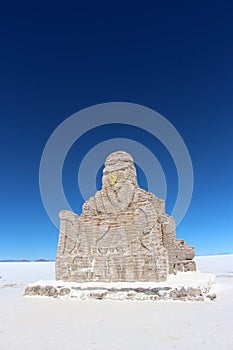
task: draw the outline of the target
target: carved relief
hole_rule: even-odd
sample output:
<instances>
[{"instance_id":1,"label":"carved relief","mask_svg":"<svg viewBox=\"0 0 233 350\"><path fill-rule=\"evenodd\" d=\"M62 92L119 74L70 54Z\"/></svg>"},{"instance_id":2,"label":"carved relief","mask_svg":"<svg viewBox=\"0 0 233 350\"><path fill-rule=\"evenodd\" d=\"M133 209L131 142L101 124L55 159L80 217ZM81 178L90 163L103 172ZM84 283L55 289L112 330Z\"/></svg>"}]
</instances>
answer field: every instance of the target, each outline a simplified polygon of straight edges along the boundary
<instances>
[{"instance_id":1,"label":"carved relief","mask_svg":"<svg viewBox=\"0 0 233 350\"><path fill-rule=\"evenodd\" d=\"M195 264L192 260L194 255L194 249L183 242L175 239L175 220L164 212L164 201L138 187L136 173L132 157L125 152L120 151L112 153L106 160L102 181L102 190L97 192L94 196L84 203L82 215L78 216L70 211L61 211L60 216L61 223L56 264L56 279L85 282L90 281L156 281L165 280L169 273L174 273L181 270L195 269Z\"/></svg>"}]
</instances>

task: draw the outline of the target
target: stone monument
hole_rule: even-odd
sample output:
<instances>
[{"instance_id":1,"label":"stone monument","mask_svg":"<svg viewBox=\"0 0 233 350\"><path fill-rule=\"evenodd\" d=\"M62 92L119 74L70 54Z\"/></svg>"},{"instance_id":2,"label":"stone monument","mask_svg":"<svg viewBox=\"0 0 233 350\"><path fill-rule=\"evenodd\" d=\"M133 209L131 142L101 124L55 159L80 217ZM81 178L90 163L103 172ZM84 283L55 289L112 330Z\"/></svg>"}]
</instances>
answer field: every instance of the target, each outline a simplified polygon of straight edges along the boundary
<instances>
[{"instance_id":1,"label":"stone monument","mask_svg":"<svg viewBox=\"0 0 233 350\"><path fill-rule=\"evenodd\" d=\"M64 210L60 212L60 230L57 256L56 261L56 280L79 282L126 282L165 281L169 274L174 274L180 271L196 271L196 266L194 260L194 248L188 245L182 240L176 240L176 229L174 219L165 213L165 201L158 198L153 194L142 189L138 185L134 162L130 154L122 151L118 151L109 155L106 160L102 180L102 189L84 203L80 217L71 211Z\"/></svg>"}]
</instances>

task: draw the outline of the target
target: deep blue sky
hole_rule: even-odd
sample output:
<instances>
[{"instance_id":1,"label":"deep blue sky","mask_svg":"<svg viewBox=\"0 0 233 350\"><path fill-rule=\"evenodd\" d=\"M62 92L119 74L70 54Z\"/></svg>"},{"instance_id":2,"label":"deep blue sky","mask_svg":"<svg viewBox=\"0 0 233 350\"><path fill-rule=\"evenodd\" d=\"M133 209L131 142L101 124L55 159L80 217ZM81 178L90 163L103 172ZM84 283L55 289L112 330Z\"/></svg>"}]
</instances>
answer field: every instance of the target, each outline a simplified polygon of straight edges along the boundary
<instances>
[{"instance_id":1,"label":"deep blue sky","mask_svg":"<svg viewBox=\"0 0 233 350\"><path fill-rule=\"evenodd\" d=\"M63 3L41 2L36 5L30 2L13 2L2 4L0 14L1 53L0 59L1 171L1 194L0 259L20 259L55 258L57 245L58 232L48 218L41 201L38 182L40 158L49 136L59 124L69 116L86 107L103 102L120 101L136 103L152 108L167 118L180 133L188 148L193 162L195 181L193 197L187 215L179 227L177 235L195 246L197 254L233 253L233 167L232 163L233 103L233 26L232 21L233 5L231 1L161 1L136 3L132 2L94 2L88 3L67 1ZM68 157L64 177L67 196L77 210L81 205L73 179L77 174L72 162L88 145L88 137L85 145L76 143ZM173 204L177 188L175 172L170 171L169 159L162 148L158 146L156 155L164 168L169 181L168 213ZM101 140L101 131L94 130L89 140ZM130 139L134 137L134 130L128 130ZM127 132L122 128L118 136ZM142 144L147 139L142 137Z\"/></svg>"}]
</instances>

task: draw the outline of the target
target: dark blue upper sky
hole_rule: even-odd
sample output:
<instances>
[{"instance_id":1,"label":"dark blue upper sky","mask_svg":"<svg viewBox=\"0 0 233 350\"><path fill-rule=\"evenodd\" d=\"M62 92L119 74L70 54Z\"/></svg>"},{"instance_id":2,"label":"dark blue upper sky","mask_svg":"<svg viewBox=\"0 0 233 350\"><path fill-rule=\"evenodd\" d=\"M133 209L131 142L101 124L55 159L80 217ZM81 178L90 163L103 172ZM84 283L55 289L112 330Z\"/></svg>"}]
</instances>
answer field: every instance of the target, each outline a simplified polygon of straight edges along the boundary
<instances>
[{"instance_id":1,"label":"dark blue upper sky","mask_svg":"<svg viewBox=\"0 0 233 350\"><path fill-rule=\"evenodd\" d=\"M1 204L0 259L29 258L54 258L56 254L58 232L48 218L41 201L38 182L40 158L49 136L59 124L69 116L86 107L104 102L121 101L141 104L158 111L174 125L186 143L193 163L195 180L193 197L187 215L179 227L177 235L194 245L198 254L233 252L233 167L232 163L233 103L233 5L231 1L161 1L137 3L133 2L64 2L41 2L36 5L31 2L13 2L2 4L0 14L1 53L0 58L1 174ZM72 167L72 162L85 146L77 143L68 158L64 168L65 187L71 202L77 198L76 211L82 205L72 188L76 169ZM169 162L161 149L157 155L170 177L167 209L171 208L177 188L173 183ZM122 129L118 133L109 127L109 132L115 132L114 137L125 137L125 133L129 132L128 138L134 138L134 131ZM90 137L99 142L100 135L96 129ZM146 143L146 137L142 137L141 143Z\"/></svg>"}]
</instances>

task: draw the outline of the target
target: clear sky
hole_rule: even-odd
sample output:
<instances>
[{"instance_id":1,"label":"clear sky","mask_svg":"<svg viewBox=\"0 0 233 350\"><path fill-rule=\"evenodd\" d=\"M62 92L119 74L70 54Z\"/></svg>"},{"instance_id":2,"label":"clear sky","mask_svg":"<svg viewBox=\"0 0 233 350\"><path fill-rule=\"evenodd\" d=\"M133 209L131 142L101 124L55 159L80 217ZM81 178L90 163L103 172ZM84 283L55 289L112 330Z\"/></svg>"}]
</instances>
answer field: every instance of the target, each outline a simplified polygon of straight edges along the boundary
<instances>
[{"instance_id":1,"label":"clear sky","mask_svg":"<svg viewBox=\"0 0 233 350\"><path fill-rule=\"evenodd\" d=\"M0 14L1 51L0 60L1 172L1 194L0 259L36 259L40 258L55 259L57 245L58 231L48 218L41 201L39 189L39 164L44 147L50 135L61 122L74 113L86 107L100 103L116 101L130 102L146 106L159 112L171 122L183 138L190 153L194 170L194 191L190 207L183 221L178 227L177 236L195 246L197 254L233 253L233 169L232 160L233 140L233 46L232 1L187 1L117 2L40 2L36 5L31 2L11 2L2 4ZM138 136L136 129L109 125L107 129L95 129L75 143L68 155L64 167L64 186L67 196L75 211L80 212L82 201L76 185L77 169L80 159L93 145L112 137L125 137L136 139L154 152L162 165L168 181L167 212L169 213L174 204L177 188L176 173L164 148L144 134Z\"/></svg>"}]
</instances>

